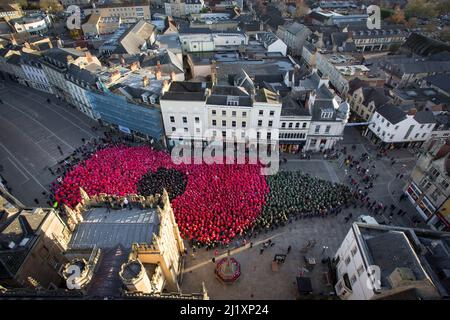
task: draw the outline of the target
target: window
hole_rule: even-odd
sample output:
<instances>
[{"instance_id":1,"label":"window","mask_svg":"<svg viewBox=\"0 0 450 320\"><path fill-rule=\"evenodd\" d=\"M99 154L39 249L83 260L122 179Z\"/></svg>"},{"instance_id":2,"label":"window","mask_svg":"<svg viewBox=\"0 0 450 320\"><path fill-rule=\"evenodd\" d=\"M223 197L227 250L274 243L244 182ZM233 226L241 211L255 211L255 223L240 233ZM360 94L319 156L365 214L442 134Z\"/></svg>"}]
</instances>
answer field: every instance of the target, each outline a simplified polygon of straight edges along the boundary
<instances>
[{"instance_id":1,"label":"window","mask_svg":"<svg viewBox=\"0 0 450 320\"><path fill-rule=\"evenodd\" d=\"M216 115L216 110L212 110L212 115Z\"/></svg>"},{"instance_id":2,"label":"window","mask_svg":"<svg viewBox=\"0 0 450 320\"><path fill-rule=\"evenodd\" d=\"M232 116L235 117L236 117L236 111L232 111Z\"/></svg>"},{"instance_id":3,"label":"window","mask_svg":"<svg viewBox=\"0 0 450 320\"><path fill-rule=\"evenodd\" d=\"M356 256L355 255L358 251L357 247L355 245L351 250L351 252L352 256Z\"/></svg>"},{"instance_id":4,"label":"window","mask_svg":"<svg viewBox=\"0 0 450 320\"><path fill-rule=\"evenodd\" d=\"M170 122L174 123L175 121L175 120L174 116L171 116L170 118Z\"/></svg>"},{"instance_id":5,"label":"window","mask_svg":"<svg viewBox=\"0 0 450 320\"><path fill-rule=\"evenodd\" d=\"M174 127L172 127L172 132L176 131L176 128Z\"/></svg>"},{"instance_id":6,"label":"window","mask_svg":"<svg viewBox=\"0 0 450 320\"><path fill-rule=\"evenodd\" d=\"M329 124L326 128L325 133L327 133L327 135L330 131L331 127Z\"/></svg>"},{"instance_id":7,"label":"window","mask_svg":"<svg viewBox=\"0 0 450 320\"><path fill-rule=\"evenodd\" d=\"M423 133L422 136L423 139L426 135L426 133Z\"/></svg>"},{"instance_id":8,"label":"window","mask_svg":"<svg viewBox=\"0 0 450 320\"><path fill-rule=\"evenodd\" d=\"M188 132L188 128L184 127L184 132Z\"/></svg>"},{"instance_id":9,"label":"window","mask_svg":"<svg viewBox=\"0 0 450 320\"><path fill-rule=\"evenodd\" d=\"M306 128L307 124L306 121L304 124L303 122L302 128Z\"/></svg>"},{"instance_id":10,"label":"window","mask_svg":"<svg viewBox=\"0 0 450 320\"><path fill-rule=\"evenodd\" d=\"M212 120L212 126L216 126L216 120Z\"/></svg>"},{"instance_id":11,"label":"window","mask_svg":"<svg viewBox=\"0 0 450 320\"><path fill-rule=\"evenodd\" d=\"M293 127L293 123L289 123L289 126L287 127L292 128Z\"/></svg>"},{"instance_id":12,"label":"window","mask_svg":"<svg viewBox=\"0 0 450 320\"><path fill-rule=\"evenodd\" d=\"M354 284L357 280L356 275L355 277L354 273L350 279L350 281L351 285L355 285Z\"/></svg>"},{"instance_id":13,"label":"window","mask_svg":"<svg viewBox=\"0 0 450 320\"><path fill-rule=\"evenodd\" d=\"M282 124L282 128L285 128L286 127L286 123L284 121Z\"/></svg>"},{"instance_id":14,"label":"window","mask_svg":"<svg viewBox=\"0 0 450 320\"><path fill-rule=\"evenodd\" d=\"M415 138L417 138L419 134L420 133L416 133L414 137Z\"/></svg>"},{"instance_id":15,"label":"window","mask_svg":"<svg viewBox=\"0 0 450 320\"><path fill-rule=\"evenodd\" d=\"M319 133L320 131L320 125L316 125L315 129L315 133Z\"/></svg>"},{"instance_id":16,"label":"window","mask_svg":"<svg viewBox=\"0 0 450 320\"><path fill-rule=\"evenodd\" d=\"M199 123L199 117L195 117L195 123Z\"/></svg>"},{"instance_id":17,"label":"window","mask_svg":"<svg viewBox=\"0 0 450 320\"><path fill-rule=\"evenodd\" d=\"M257 139L260 139L261 134L258 130L257 135Z\"/></svg>"},{"instance_id":18,"label":"window","mask_svg":"<svg viewBox=\"0 0 450 320\"><path fill-rule=\"evenodd\" d=\"M271 121L268 121L268 127L272 127L273 125L273 121L269 120Z\"/></svg>"},{"instance_id":19,"label":"window","mask_svg":"<svg viewBox=\"0 0 450 320\"><path fill-rule=\"evenodd\" d=\"M271 140L271 134L269 131L267 134L267 140Z\"/></svg>"},{"instance_id":20,"label":"window","mask_svg":"<svg viewBox=\"0 0 450 320\"><path fill-rule=\"evenodd\" d=\"M222 110L222 116L226 116L226 110Z\"/></svg>"},{"instance_id":21,"label":"window","mask_svg":"<svg viewBox=\"0 0 450 320\"><path fill-rule=\"evenodd\" d=\"M398 130L399 128L398 124L396 127L395 125L395 130Z\"/></svg>"},{"instance_id":22,"label":"window","mask_svg":"<svg viewBox=\"0 0 450 320\"><path fill-rule=\"evenodd\" d=\"M196 128L196 133L200 133L200 128Z\"/></svg>"},{"instance_id":23,"label":"window","mask_svg":"<svg viewBox=\"0 0 450 320\"><path fill-rule=\"evenodd\" d=\"M362 276L360 275L364 272L364 268L363 265L361 265L357 268L357 272L358 276Z\"/></svg>"},{"instance_id":24,"label":"window","mask_svg":"<svg viewBox=\"0 0 450 320\"><path fill-rule=\"evenodd\" d=\"M246 122L244 121L242 121L242 127L245 128L246 126Z\"/></svg>"},{"instance_id":25,"label":"window","mask_svg":"<svg viewBox=\"0 0 450 320\"><path fill-rule=\"evenodd\" d=\"M258 120L258 126L261 127L262 125L262 120Z\"/></svg>"},{"instance_id":26,"label":"window","mask_svg":"<svg viewBox=\"0 0 450 320\"><path fill-rule=\"evenodd\" d=\"M236 121L232 121L232 127L236 127Z\"/></svg>"},{"instance_id":27,"label":"window","mask_svg":"<svg viewBox=\"0 0 450 320\"><path fill-rule=\"evenodd\" d=\"M222 126L225 127L226 127L226 121L224 120L222 120Z\"/></svg>"},{"instance_id":28,"label":"window","mask_svg":"<svg viewBox=\"0 0 450 320\"><path fill-rule=\"evenodd\" d=\"M345 260L345 264L348 265L349 264L351 260L350 256L347 256Z\"/></svg>"},{"instance_id":29,"label":"window","mask_svg":"<svg viewBox=\"0 0 450 320\"><path fill-rule=\"evenodd\" d=\"M449 183L445 180L442 180L441 183L441 185L444 190L448 188L449 187Z\"/></svg>"},{"instance_id":30,"label":"window","mask_svg":"<svg viewBox=\"0 0 450 320\"><path fill-rule=\"evenodd\" d=\"M261 117L264 113L264 111L263 110L259 110L259 115L261 115Z\"/></svg>"},{"instance_id":31,"label":"window","mask_svg":"<svg viewBox=\"0 0 450 320\"><path fill-rule=\"evenodd\" d=\"M248 112L242 112L242 116L245 117L246 117L247 113Z\"/></svg>"},{"instance_id":32,"label":"window","mask_svg":"<svg viewBox=\"0 0 450 320\"><path fill-rule=\"evenodd\" d=\"M270 116L274 116L274 111L272 109L270 112Z\"/></svg>"},{"instance_id":33,"label":"window","mask_svg":"<svg viewBox=\"0 0 450 320\"><path fill-rule=\"evenodd\" d=\"M187 123L187 117L183 117L183 123Z\"/></svg>"},{"instance_id":34,"label":"window","mask_svg":"<svg viewBox=\"0 0 450 320\"><path fill-rule=\"evenodd\" d=\"M442 195L440 191L439 190L435 190L431 195L431 198L435 201L437 201L440 196Z\"/></svg>"},{"instance_id":35,"label":"window","mask_svg":"<svg viewBox=\"0 0 450 320\"><path fill-rule=\"evenodd\" d=\"M226 137L226 131L222 131L222 137Z\"/></svg>"},{"instance_id":36,"label":"window","mask_svg":"<svg viewBox=\"0 0 450 320\"><path fill-rule=\"evenodd\" d=\"M420 129L423 129L424 127L423 123L420 127Z\"/></svg>"},{"instance_id":37,"label":"window","mask_svg":"<svg viewBox=\"0 0 450 320\"><path fill-rule=\"evenodd\" d=\"M296 123L295 128L299 128L300 124L301 123Z\"/></svg>"},{"instance_id":38,"label":"window","mask_svg":"<svg viewBox=\"0 0 450 320\"><path fill-rule=\"evenodd\" d=\"M439 177L440 173L439 172L436 168L432 168L430 171L430 175L434 178L435 178Z\"/></svg>"}]
</instances>

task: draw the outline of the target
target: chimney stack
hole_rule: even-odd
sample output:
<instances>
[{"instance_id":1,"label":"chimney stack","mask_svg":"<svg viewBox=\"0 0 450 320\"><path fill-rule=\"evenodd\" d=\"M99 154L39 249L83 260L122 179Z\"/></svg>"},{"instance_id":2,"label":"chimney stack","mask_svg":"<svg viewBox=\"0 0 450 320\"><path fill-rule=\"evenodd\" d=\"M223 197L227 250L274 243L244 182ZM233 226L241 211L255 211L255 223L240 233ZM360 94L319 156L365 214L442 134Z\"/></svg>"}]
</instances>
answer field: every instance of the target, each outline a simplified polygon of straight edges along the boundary
<instances>
[{"instance_id":1,"label":"chimney stack","mask_svg":"<svg viewBox=\"0 0 450 320\"><path fill-rule=\"evenodd\" d=\"M120 56L120 63L123 67L125 64L125 60L123 56Z\"/></svg>"},{"instance_id":2,"label":"chimney stack","mask_svg":"<svg viewBox=\"0 0 450 320\"><path fill-rule=\"evenodd\" d=\"M130 66L130 70L133 71L140 69L140 65L139 61L135 61L131 63Z\"/></svg>"},{"instance_id":3,"label":"chimney stack","mask_svg":"<svg viewBox=\"0 0 450 320\"><path fill-rule=\"evenodd\" d=\"M148 86L150 82L148 77L146 76L144 76L142 80L143 80L143 87L147 87Z\"/></svg>"},{"instance_id":4,"label":"chimney stack","mask_svg":"<svg viewBox=\"0 0 450 320\"><path fill-rule=\"evenodd\" d=\"M211 69L211 82L213 86L217 84L217 70L216 61L214 60L212 60Z\"/></svg>"}]
</instances>

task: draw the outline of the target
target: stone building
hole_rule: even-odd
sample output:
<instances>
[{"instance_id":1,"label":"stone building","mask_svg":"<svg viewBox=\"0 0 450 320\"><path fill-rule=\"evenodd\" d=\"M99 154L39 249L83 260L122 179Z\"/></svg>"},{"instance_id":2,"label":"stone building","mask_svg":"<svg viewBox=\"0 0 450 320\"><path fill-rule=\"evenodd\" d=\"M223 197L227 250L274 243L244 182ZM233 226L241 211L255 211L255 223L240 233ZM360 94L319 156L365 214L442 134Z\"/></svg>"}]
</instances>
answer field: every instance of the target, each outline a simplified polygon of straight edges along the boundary
<instances>
[{"instance_id":1,"label":"stone building","mask_svg":"<svg viewBox=\"0 0 450 320\"><path fill-rule=\"evenodd\" d=\"M146 197L135 195L128 195L127 199L130 206L122 209L125 197L116 198L102 194L90 197L81 189L83 201L74 209L65 207L71 227L74 231L66 253L71 261L65 265L62 273L67 282L67 288L71 290L81 290L84 295L91 297L122 297L128 294L146 296L165 293L180 294L179 281L182 273L185 248L172 210L167 192L160 195ZM113 207L109 213L104 206L107 202ZM74 276L74 270L81 271ZM78 219L81 212L82 218Z\"/></svg>"},{"instance_id":2,"label":"stone building","mask_svg":"<svg viewBox=\"0 0 450 320\"><path fill-rule=\"evenodd\" d=\"M64 254L71 236L71 231L55 210L48 208L27 208L17 201L4 189L0 187L0 285L7 289L12 288L32 288L40 290L54 289L62 285L63 280L59 273L60 268L68 261Z\"/></svg>"},{"instance_id":3,"label":"stone building","mask_svg":"<svg viewBox=\"0 0 450 320\"><path fill-rule=\"evenodd\" d=\"M450 181L450 162L449 158L450 152L450 141L442 139L430 139L423 147L422 152L411 174L411 181L405 191L409 199L422 217L426 220L429 225L438 230L450 230L450 213L449 209Z\"/></svg>"}]
</instances>

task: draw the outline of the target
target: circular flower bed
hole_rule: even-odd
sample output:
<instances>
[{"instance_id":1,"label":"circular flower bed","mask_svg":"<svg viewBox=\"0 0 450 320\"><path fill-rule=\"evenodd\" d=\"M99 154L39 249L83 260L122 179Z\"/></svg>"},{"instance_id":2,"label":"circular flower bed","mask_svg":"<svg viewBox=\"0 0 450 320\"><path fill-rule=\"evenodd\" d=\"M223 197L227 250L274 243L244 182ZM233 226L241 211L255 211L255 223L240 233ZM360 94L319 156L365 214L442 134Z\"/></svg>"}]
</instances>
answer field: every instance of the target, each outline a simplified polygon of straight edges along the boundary
<instances>
[{"instance_id":1,"label":"circular flower bed","mask_svg":"<svg viewBox=\"0 0 450 320\"><path fill-rule=\"evenodd\" d=\"M241 268L239 263L235 258L227 257L218 261L216 265L215 272L216 276L222 281L226 283L232 283L236 281L237 281L241 274Z\"/></svg>"}]
</instances>

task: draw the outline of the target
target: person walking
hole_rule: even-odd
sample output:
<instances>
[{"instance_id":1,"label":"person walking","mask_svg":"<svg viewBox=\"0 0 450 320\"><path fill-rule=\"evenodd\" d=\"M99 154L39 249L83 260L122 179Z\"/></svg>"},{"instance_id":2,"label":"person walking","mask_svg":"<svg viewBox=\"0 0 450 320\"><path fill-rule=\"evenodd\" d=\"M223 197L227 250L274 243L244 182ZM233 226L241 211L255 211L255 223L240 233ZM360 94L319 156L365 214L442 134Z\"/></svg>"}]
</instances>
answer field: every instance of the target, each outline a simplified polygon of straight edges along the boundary
<instances>
[{"instance_id":1,"label":"person walking","mask_svg":"<svg viewBox=\"0 0 450 320\"><path fill-rule=\"evenodd\" d=\"M39 204L39 200L36 198L35 197L34 202L37 204Z\"/></svg>"},{"instance_id":2,"label":"person walking","mask_svg":"<svg viewBox=\"0 0 450 320\"><path fill-rule=\"evenodd\" d=\"M290 244L287 249L287 254L289 254L290 253L292 248Z\"/></svg>"}]
</instances>

